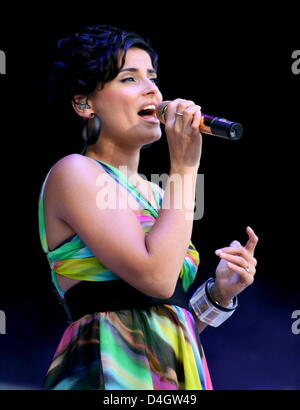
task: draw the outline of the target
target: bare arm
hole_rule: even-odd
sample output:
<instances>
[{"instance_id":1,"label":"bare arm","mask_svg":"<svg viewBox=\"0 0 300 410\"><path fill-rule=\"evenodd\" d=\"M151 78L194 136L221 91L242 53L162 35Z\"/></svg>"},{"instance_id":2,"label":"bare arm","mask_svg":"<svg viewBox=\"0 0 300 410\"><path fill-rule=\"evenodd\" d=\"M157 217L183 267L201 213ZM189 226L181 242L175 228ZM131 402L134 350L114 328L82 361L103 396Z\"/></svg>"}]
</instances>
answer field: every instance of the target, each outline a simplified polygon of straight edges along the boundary
<instances>
[{"instance_id":1,"label":"bare arm","mask_svg":"<svg viewBox=\"0 0 300 410\"><path fill-rule=\"evenodd\" d=\"M152 272L153 283L157 282L166 292L167 298L173 294L179 274L185 258L191 238L193 225L193 213L195 201L195 193L198 167L171 169L167 182L160 212L151 230L145 239L146 247L150 257L153 261L153 274Z\"/></svg>"},{"instance_id":2,"label":"bare arm","mask_svg":"<svg viewBox=\"0 0 300 410\"><path fill-rule=\"evenodd\" d=\"M174 209L176 195L183 203L195 195L196 170L188 169L193 180L181 191L168 181L165 192L162 209L150 232L146 236L133 211L128 207L113 209L99 209L96 200L99 189L95 183L101 173L106 174L98 165L74 153L62 159L53 168L48 179L49 183L54 184L58 200L56 211L56 216L66 222L79 236L97 258L114 273L127 282L149 296L167 298L173 293L188 247L192 230L192 220L186 220L185 209ZM112 186L109 188L114 190L116 182L110 177ZM170 208L166 201L169 196ZM176 172L172 170L170 177Z\"/></svg>"}]
</instances>

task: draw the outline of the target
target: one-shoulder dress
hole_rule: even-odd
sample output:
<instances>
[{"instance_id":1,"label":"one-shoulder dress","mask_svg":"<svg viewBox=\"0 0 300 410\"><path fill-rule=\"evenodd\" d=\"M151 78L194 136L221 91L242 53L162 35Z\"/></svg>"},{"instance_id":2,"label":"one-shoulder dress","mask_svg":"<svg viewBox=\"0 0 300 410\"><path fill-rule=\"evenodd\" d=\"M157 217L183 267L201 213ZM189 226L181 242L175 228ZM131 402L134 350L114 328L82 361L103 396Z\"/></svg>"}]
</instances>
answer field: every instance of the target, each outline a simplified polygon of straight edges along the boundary
<instances>
[{"instance_id":1,"label":"one-shoulder dress","mask_svg":"<svg viewBox=\"0 0 300 410\"><path fill-rule=\"evenodd\" d=\"M191 390L213 389L206 360L193 316L189 309L174 305L157 304L143 308L135 308L92 312L84 315L69 323L57 347L42 385L42 389L71 390ZM121 279L96 258L77 234L66 240L51 252L48 247L45 226L43 193L50 169L41 187L38 203L38 220L41 245L50 265L52 282L62 302L69 291L64 292L59 286L56 275L83 281L89 281L89 285L98 282L117 283ZM142 205L143 209L133 210L145 233L147 235L155 221L162 204L162 194L155 183L151 183L157 206L157 210L133 187L123 173L113 166L102 161L96 160L103 169L129 192ZM199 263L199 254L192 242L190 242L179 276L185 293L195 278Z\"/></svg>"}]
</instances>

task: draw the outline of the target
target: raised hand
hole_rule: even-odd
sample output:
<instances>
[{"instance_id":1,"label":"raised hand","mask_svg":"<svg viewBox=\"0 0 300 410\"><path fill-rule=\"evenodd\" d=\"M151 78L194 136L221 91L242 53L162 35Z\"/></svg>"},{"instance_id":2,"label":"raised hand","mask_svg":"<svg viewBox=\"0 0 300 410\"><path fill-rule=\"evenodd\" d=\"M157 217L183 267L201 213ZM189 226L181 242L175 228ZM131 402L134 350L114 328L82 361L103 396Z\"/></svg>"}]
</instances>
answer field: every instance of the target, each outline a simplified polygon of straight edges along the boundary
<instances>
[{"instance_id":1,"label":"raised hand","mask_svg":"<svg viewBox=\"0 0 300 410\"><path fill-rule=\"evenodd\" d=\"M214 298L222 304L225 305L229 304L232 298L240 293L247 287L253 283L256 270L257 261L254 256L254 251L258 241L258 238L254 232L249 226L246 230L249 238L245 246L242 246L237 240L231 242L230 246L219 249L215 251L216 255L221 259L216 269L216 278L212 292Z\"/></svg>"}]
</instances>

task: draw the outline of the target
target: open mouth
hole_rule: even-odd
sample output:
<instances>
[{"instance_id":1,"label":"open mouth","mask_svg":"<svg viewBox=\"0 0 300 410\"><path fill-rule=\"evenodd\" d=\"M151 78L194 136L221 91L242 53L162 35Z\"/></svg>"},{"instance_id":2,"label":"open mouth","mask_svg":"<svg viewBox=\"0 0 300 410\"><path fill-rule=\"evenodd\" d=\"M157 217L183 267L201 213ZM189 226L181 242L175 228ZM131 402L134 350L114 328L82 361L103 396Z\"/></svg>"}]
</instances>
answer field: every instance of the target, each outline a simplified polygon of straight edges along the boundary
<instances>
[{"instance_id":1,"label":"open mouth","mask_svg":"<svg viewBox=\"0 0 300 410\"><path fill-rule=\"evenodd\" d=\"M156 117L156 106L154 104L150 104L146 105L146 103L138 113L139 116L142 117Z\"/></svg>"},{"instance_id":2,"label":"open mouth","mask_svg":"<svg viewBox=\"0 0 300 410\"><path fill-rule=\"evenodd\" d=\"M151 116L156 116L156 110L154 109L143 109L138 112L138 115L142 117Z\"/></svg>"},{"instance_id":3,"label":"open mouth","mask_svg":"<svg viewBox=\"0 0 300 410\"><path fill-rule=\"evenodd\" d=\"M147 121L151 123L155 123L155 124L159 123L159 121L156 115L156 106L152 104L149 105L145 106L144 107L144 108L138 112L138 114L142 119Z\"/></svg>"}]
</instances>

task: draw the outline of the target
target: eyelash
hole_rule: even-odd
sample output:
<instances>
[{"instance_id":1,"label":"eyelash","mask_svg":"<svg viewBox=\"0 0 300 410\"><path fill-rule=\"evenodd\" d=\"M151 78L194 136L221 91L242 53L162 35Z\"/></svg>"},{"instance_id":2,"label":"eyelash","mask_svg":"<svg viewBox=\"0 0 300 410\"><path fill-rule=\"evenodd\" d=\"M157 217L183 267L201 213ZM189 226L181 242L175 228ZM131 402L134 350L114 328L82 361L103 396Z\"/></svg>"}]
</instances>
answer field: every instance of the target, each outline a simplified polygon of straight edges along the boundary
<instances>
[{"instance_id":1,"label":"eyelash","mask_svg":"<svg viewBox=\"0 0 300 410\"><path fill-rule=\"evenodd\" d=\"M124 83L128 81L129 80L133 79L135 81L134 77L128 77L126 78L125 78L119 81L123 83ZM149 80L153 81L153 83L157 85L158 84L160 80L157 78L152 78Z\"/></svg>"}]
</instances>

